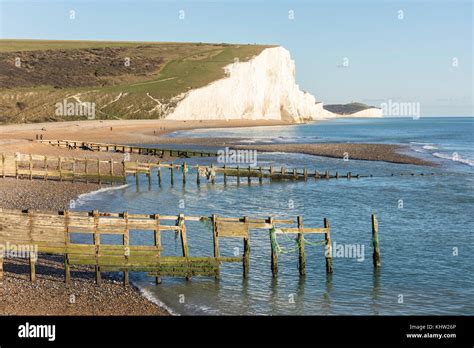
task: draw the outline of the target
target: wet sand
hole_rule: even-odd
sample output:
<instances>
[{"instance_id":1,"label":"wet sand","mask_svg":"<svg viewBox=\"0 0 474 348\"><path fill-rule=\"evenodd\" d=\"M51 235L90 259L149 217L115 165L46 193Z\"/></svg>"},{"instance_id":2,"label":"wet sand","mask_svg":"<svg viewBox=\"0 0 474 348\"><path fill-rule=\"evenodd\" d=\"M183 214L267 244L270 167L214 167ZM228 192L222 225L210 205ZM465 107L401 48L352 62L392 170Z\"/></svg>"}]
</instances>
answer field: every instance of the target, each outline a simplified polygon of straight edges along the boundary
<instances>
[{"instance_id":1,"label":"wet sand","mask_svg":"<svg viewBox=\"0 0 474 348\"><path fill-rule=\"evenodd\" d=\"M401 153L402 151L406 151L407 147L399 145L373 144L361 144L339 143L331 144L287 144L239 146L234 146L239 149L254 149L258 151L269 152L279 152L300 153L335 158L353 160L358 160L381 161L393 163L430 166L434 166L433 162L426 161L422 159Z\"/></svg>"}]
</instances>

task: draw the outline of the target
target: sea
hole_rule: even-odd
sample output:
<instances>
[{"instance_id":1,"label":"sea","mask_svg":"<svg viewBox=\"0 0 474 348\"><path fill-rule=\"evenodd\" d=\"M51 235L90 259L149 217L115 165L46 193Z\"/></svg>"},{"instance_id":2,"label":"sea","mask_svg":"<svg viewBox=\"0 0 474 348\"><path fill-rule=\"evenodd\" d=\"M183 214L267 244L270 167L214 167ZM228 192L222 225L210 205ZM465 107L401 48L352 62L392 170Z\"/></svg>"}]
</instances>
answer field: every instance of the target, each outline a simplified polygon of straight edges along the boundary
<instances>
[{"instance_id":1,"label":"sea","mask_svg":"<svg viewBox=\"0 0 474 348\"><path fill-rule=\"evenodd\" d=\"M172 187L168 172L163 170L161 187L153 174L151 186L143 175L138 187L131 176L126 185L81 196L75 210L125 211L150 214L208 216L294 218L301 214L305 227L322 227L324 217L329 220L333 247L342 252L333 254L334 273L327 275L321 234L306 236L306 276L300 278L294 236L278 235L277 242L280 247L278 277L272 278L269 230L251 230L250 272L248 278L242 278L242 265L238 263L222 263L220 279L195 277L191 280L164 277L159 285L144 273L131 273L130 278L146 297L177 315L474 315L474 117L421 117L419 118L339 119L287 126L204 129L175 132L169 137L219 137L240 138L241 143L256 144L345 142L352 143L406 144L406 153L437 163L434 167L359 160L341 159L289 153L257 153L258 165L315 170L357 174L368 177L354 179L258 182L228 178L227 183L219 175L213 185L203 177L198 187L192 171L188 175L187 185L183 186L178 172ZM186 223L190 256L211 256L213 251L211 225L205 221ZM375 271L372 263L371 214L377 214L381 254L381 267ZM163 231L163 255L181 255L180 239L171 231ZM221 238L220 246L223 257L242 254L242 240ZM131 244L153 243L153 235L144 231L131 231ZM211 165L217 158L193 158L186 160L188 164ZM193 146L198 149L210 147Z\"/></svg>"}]
</instances>

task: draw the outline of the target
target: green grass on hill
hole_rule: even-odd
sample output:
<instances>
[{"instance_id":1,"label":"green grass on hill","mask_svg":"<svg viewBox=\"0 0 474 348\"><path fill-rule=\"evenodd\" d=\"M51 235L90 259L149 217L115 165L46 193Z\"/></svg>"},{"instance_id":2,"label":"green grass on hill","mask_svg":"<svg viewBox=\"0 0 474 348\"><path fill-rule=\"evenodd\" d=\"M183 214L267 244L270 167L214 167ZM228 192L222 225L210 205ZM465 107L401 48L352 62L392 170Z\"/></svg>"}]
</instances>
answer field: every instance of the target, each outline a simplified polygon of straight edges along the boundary
<instances>
[{"instance_id":1,"label":"green grass on hill","mask_svg":"<svg viewBox=\"0 0 474 348\"><path fill-rule=\"evenodd\" d=\"M185 43L78 41L21 40L0 40L0 69L6 73L0 79L0 122L33 122L59 120L64 119L54 114L54 104L79 93L80 101L94 102L98 111L97 118L159 118L165 116L164 112L157 109L157 104L148 94L166 105L172 98L190 90L202 87L225 76L224 67L237 59L244 62L261 53L263 49L274 46L263 45L192 43ZM124 57L130 57L132 64L130 69L124 69L123 64ZM21 57L22 64L20 68L13 67L16 57Z\"/></svg>"}]
</instances>

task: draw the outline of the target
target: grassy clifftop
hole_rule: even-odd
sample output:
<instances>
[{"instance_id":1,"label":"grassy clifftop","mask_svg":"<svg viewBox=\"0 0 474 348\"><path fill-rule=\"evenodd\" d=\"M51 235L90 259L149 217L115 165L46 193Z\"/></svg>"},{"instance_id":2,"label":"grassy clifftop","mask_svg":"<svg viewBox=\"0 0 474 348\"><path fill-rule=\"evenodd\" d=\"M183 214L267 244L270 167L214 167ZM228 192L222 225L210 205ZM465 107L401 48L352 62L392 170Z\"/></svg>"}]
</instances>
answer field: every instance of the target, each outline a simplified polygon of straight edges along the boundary
<instances>
[{"instance_id":1,"label":"grassy clifftop","mask_svg":"<svg viewBox=\"0 0 474 348\"><path fill-rule=\"evenodd\" d=\"M242 45L194 43L114 42L18 40L0 40L0 121L5 123L51 121L78 119L85 117L74 115L65 116L57 113L55 105L64 101L75 103L90 102L95 104L95 119L156 118L162 117L174 107L183 93L191 89L199 88L225 76L223 67L237 60L246 61L259 54L262 50L272 46L258 45Z\"/></svg>"}]
</instances>

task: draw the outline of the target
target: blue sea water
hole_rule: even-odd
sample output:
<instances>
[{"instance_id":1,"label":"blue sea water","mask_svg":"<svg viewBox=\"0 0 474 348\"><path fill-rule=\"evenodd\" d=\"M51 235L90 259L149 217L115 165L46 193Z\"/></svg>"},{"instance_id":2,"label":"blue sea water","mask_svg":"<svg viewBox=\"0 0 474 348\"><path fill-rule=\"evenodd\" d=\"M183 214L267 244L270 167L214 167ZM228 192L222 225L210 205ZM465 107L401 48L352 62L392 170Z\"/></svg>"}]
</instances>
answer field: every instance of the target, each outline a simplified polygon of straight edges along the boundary
<instances>
[{"instance_id":1,"label":"blue sea water","mask_svg":"<svg viewBox=\"0 0 474 348\"><path fill-rule=\"evenodd\" d=\"M324 217L329 218L333 243L340 245L355 245L365 252L357 258L334 257L334 274L326 275L323 246L306 246L307 274L303 279L297 273L297 253L291 252L294 242L291 238L279 237L278 243L290 251L279 255L279 277L273 280L270 269L270 246L268 230L251 230L251 262L249 278L244 281L240 264L226 264L222 266L220 280L205 278L182 279L164 278L162 284L154 285L154 279L143 274L132 274L131 278L146 294L180 314L348 315L474 315L473 242L474 214L474 118L434 118L340 119L304 125L183 131L170 135L192 137L237 137L248 143L292 143L349 142L407 144L410 154L435 161L438 167L430 167L328 158L300 154L258 153L258 165L307 168L374 175L369 178L298 182L248 183L242 179L240 184L230 178L225 186L220 177L212 184L203 179L198 187L190 174L187 185L182 187L179 175L175 176L175 185L170 187L168 174L164 173L161 188L154 177L150 188L144 176L137 189L133 177L126 188L104 191L81 198L77 210L125 211L167 214L206 215L266 217L270 216L291 217L302 215L305 227L321 227ZM188 222L189 254L195 256L212 255L212 232L206 223ZM375 273L372 266L371 213L378 215L382 262L382 268ZM180 255L180 245L173 232L162 232L164 255ZM225 257L242 250L241 241L221 239L221 252ZM152 236L136 230L131 236L131 243L152 243ZM189 159L188 163L211 164L216 158ZM423 176L399 175L412 173L436 174ZM308 241L321 240L319 236L307 236Z\"/></svg>"}]
</instances>

